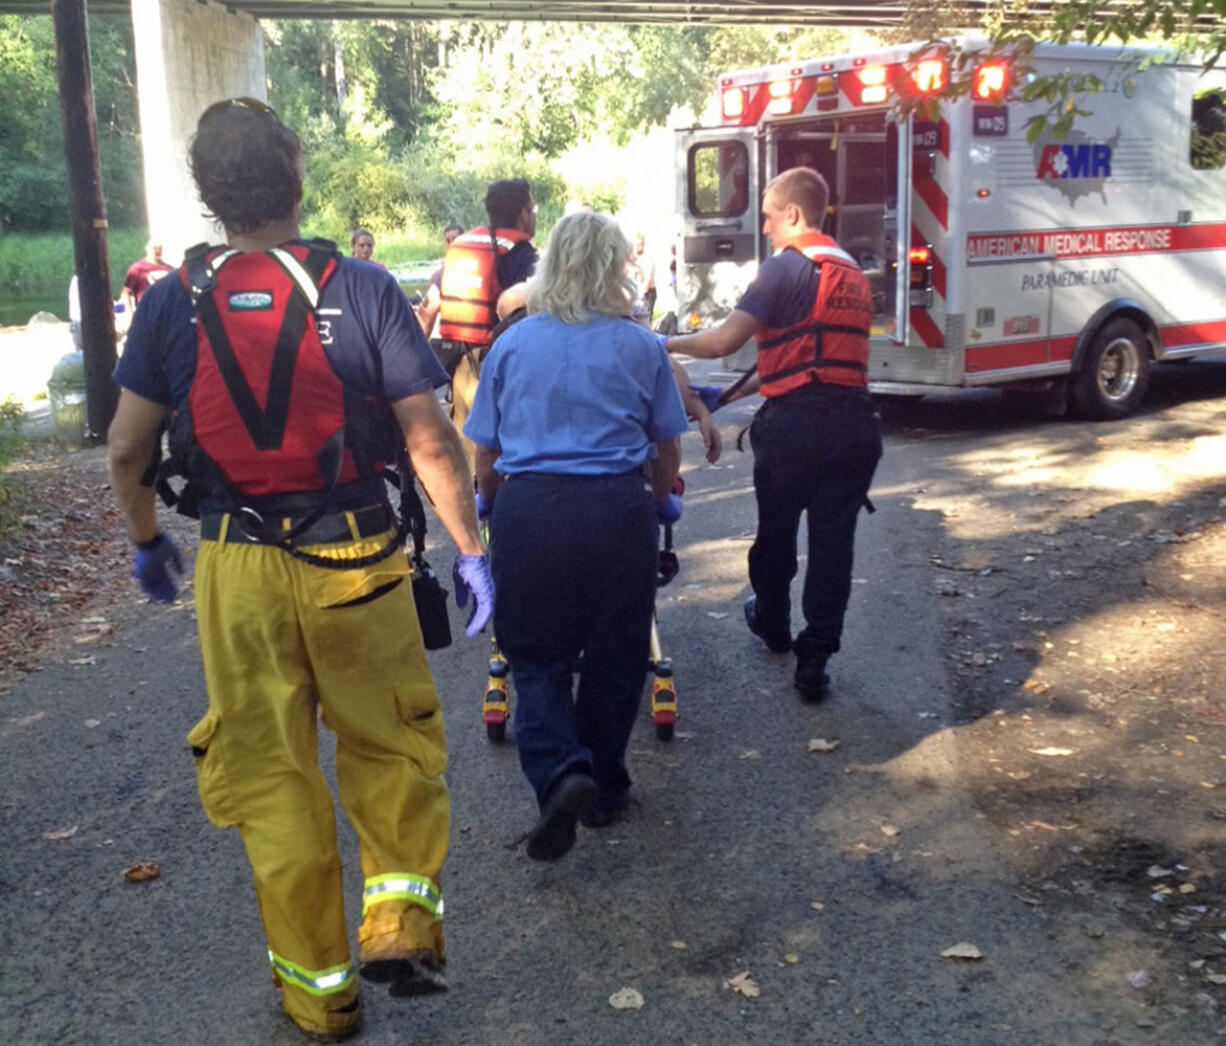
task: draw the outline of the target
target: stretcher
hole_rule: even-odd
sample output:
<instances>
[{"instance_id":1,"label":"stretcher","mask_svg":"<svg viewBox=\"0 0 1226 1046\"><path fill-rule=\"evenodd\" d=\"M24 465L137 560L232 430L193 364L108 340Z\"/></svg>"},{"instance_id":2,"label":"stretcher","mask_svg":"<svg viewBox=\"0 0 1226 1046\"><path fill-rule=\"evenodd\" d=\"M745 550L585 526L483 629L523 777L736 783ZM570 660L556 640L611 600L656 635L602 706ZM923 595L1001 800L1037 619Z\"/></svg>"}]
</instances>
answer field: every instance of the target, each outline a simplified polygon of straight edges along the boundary
<instances>
[{"instance_id":1,"label":"stretcher","mask_svg":"<svg viewBox=\"0 0 1226 1046\"><path fill-rule=\"evenodd\" d=\"M667 742L672 740L677 719L677 694L671 659L664 655L659 635L658 616L653 607L647 667L652 676L650 699L650 712L657 740ZM488 679L482 703L482 718L490 742L500 743L504 741L511 707L509 665L498 646L496 638L492 637ZM673 547L672 524L664 524L662 528L662 546L658 552L657 589L665 586L679 573L679 562ZM684 492L684 481L678 477L673 490L679 495ZM488 545L488 527L483 535Z\"/></svg>"}]
</instances>

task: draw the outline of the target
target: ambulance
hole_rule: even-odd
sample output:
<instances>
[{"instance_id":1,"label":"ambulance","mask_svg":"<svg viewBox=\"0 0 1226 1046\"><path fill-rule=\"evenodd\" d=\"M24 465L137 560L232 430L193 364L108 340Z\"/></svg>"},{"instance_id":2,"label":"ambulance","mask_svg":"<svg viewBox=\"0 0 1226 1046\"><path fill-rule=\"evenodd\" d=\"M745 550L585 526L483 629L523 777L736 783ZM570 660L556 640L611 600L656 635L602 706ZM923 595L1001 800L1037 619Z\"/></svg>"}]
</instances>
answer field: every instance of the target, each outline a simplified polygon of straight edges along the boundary
<instances>
[{"instance_id":1,"label":"ambulance","mask_svg":"<svg viewBox=\"0 0 1226 1046\"><path fill-rule=\"evenodd\" d=\"M983 385L1064 391L1075 414L1114 419L1134 411L1145 396L1153 363L1226 351L1226 74L1155 49L1039 44L1026 71L988 50L988 41L962 37L935 51L909 45L728 73L717 80L721 126L677 131L678 192L677 311L682 333L718 319L732 308L771 248L761 233L760 193L776 174L803 164L822 173L832 193L824 230L857 260L871 282L875 311L869 363L870 392L908 396ZM1020 100L1026 78L1063 74L1096 76L1102 91L1076 96L1082 114L1062 138L1049 127L1032 142L1026 137L1029 120L1048 111L1048 102ZM899 100L920 101L934 98L932 111L897 119ZM937 101L952 76L968 78L966 95ZM752 342L734 357L734 366L746 370L753 361Z\"/></svg>"}]
</instances>

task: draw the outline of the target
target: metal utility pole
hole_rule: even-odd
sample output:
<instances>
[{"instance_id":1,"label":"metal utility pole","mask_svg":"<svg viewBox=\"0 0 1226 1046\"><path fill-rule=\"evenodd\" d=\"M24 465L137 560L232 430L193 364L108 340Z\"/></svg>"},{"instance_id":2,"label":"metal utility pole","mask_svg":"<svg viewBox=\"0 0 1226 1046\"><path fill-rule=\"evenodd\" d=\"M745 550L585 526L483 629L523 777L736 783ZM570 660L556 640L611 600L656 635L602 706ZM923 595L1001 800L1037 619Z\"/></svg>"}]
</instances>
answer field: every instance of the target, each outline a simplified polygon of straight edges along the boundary
<instances>
[{"instance_id":1,"label":"metal utility pole","mask_svg":"<svg viewBox=\"0 0 1226 1046\"><path fill-rule=\"evenodd\" d=\"M97 130L87 28L85 0L52 0L59 83L59 94L67 164L71 222L81 315L81 329L87 400L87 438L97 443L104 440L115 411L117 392L111 378L117 356L107 243L107 223L97 142Z\"/></svg>"}]
</instances>

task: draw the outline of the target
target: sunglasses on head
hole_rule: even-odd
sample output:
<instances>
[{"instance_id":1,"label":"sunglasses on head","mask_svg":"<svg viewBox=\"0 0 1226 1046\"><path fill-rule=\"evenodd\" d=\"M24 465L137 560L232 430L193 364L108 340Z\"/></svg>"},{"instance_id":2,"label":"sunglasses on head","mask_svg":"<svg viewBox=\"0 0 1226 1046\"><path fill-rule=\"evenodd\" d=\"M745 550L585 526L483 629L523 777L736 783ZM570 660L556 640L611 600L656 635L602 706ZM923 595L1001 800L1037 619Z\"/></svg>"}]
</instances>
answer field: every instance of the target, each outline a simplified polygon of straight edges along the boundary
<instances>
[{"instance_id":1,"label":"sunglasses on head","mask_svg":"<svg viewBox=\"0 0 1226 1046\"><path fill-rule=\"evenodd\" d=\"M226 99L212 104L204 111L198 121L198 127L211 117L225 110L232 108L239 108L270 116L274 119L279 119L274 109L266 103L256 98L244 96Z\"/></svg>"}]
</instances>

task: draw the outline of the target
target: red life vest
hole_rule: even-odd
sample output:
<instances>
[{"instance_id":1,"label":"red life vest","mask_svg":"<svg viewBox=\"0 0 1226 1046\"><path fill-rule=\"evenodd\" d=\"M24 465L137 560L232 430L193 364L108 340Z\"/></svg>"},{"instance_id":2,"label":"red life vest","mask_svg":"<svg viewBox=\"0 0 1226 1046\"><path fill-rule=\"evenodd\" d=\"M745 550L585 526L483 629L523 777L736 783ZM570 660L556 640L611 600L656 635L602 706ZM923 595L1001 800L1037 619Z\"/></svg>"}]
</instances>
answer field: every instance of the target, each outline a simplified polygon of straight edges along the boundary
<instances>
[{"instance_id":1,"label":"red life vest","mask_svg":"<svg viewBox=\"0 0 1226 1046\"><path fill-rule=\"evenodd\" d=\"M832 239L817 232L807 232L783 248L797 251L819 268L818 292L808 314L799 324L786 328L760 328L756 335L761 393L766 397L779 396L813 382L859 388L867 385L868 341L873 313L870 283L853 259Z\"/></svg>"},{"instance_id":2,"label":"red life vest","mask_svg":"<svg viewBox=\"0 0 1226 1046\"><path fill-rule=\"evenodd\" d=\"M502 288L498 274L498 260L507 254L518 244L530 240L529 235L520 230L499 228L494 230L494 236L487 227L477 227L456 238L448 248L445 256L440 288L439 337L445 340L463 342L471 345L486 346L492 343L492 332L498 321L495 307Z\"/></svg>"},{"instance_id":3,"label":"red life vest","mask_svg":"<svg viewBox=\"0 0 1226 1046\"><path fill-rule=\"evenodd\" d=\"M199 492L226 503L308 492L327 493L339 485L373 477L382 491L381 477L390 452L390 415L385 403L345 386L335 373L321 343L314 317L320 290L336 272L339 255L328 240L292 243L264 252L244 252L201 245L190 250L178 275L191 295L197 322L197 361L186 401L176 405L170 432L171 459Z\"/></svg>"}]
</instances>

